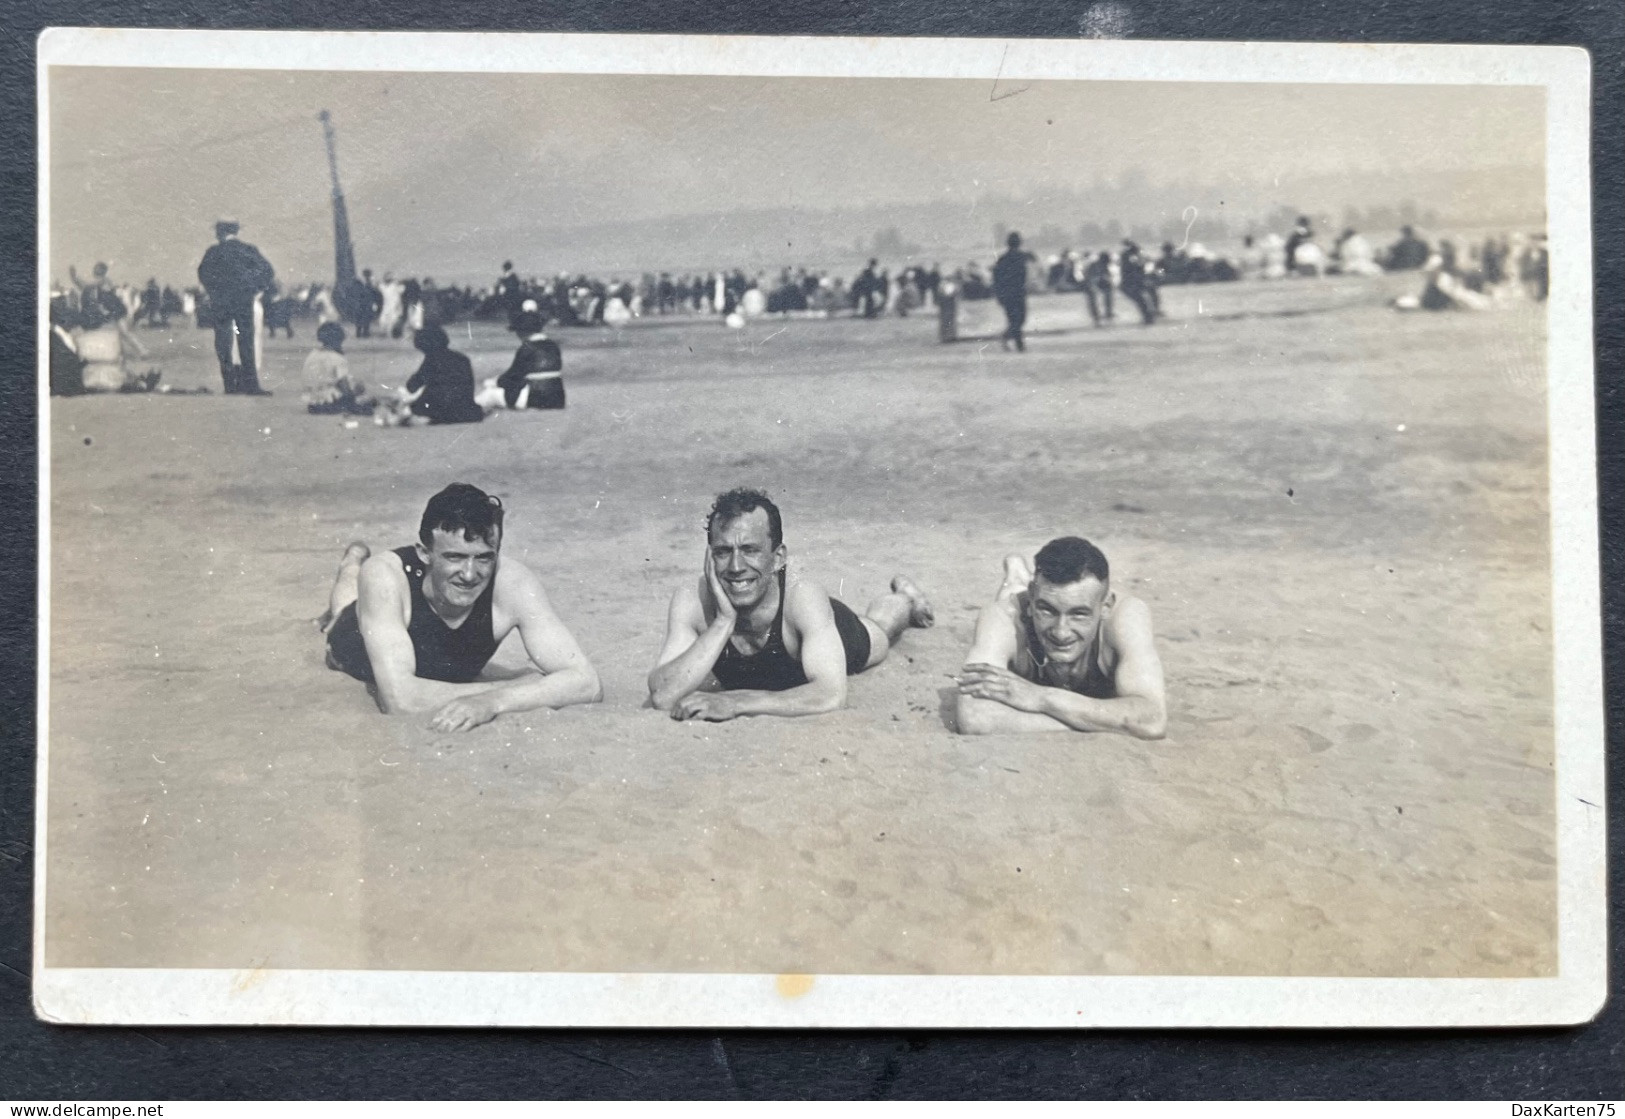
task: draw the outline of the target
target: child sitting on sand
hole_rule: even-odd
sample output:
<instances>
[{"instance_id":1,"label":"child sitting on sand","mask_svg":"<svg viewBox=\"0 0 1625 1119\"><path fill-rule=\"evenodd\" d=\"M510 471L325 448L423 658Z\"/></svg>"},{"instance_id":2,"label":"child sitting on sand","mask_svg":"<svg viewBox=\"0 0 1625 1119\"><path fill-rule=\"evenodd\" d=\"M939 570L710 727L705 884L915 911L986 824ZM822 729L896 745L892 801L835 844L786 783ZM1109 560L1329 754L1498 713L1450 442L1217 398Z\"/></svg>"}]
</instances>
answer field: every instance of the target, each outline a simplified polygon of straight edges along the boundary
<instances>
[{"instance_id":1,"label":"child sitting on sand","mask_svg":"<svg viewBox=\"0 0 1625 1119\"><path fill-rule=\"evenodd\" d=\"M350 378L347 360L342 350L346 332L338 322L327 322L318 327L316 334L319 346L307 355L303 366L304 400L308 413L320 415L372 415L377 403L367 395L363 384Z\"/></svg>"}]
</instances>

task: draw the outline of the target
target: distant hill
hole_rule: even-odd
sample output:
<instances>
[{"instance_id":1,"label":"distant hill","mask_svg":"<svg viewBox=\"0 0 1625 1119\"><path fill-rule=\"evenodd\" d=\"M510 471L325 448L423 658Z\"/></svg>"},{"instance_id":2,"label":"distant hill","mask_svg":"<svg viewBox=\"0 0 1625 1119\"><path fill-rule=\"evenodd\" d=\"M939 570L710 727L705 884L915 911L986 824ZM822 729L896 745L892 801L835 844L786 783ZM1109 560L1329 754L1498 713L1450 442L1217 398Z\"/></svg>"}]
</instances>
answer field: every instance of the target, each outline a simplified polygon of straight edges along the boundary
<instances>
[{"instance_id":1,"label":"distant hill","mask_svg":"<svg viewBox=\"0 0 1625 1119\"><path fill-rule=\"evenodd\" d=\"M1376 172L1304 176L1282 175L1198 186L1177 182L1155 183L1143 175L1061 191L1036 192L1026 197L933 198L910 204L843 206L835 199L826 207L704 212L575 226L553 226L542 220L517 228L496 229L472 222L460 229L414 231L414 243L382 247L358 229L361 257L453 282L488 283L503 259L513 259L522 273L682 271L732 267L775 270L780 267L849 268L876 254L894 266L904 258L951 263L995 252L1001 230L1018 229L1037 252L1109 244L1128 234L1146 242L1189 237L1219 245L1266 228L1285 230L1298 213L1310 214L1324 233L1333 234L1345 224L1382 233L1407 222L1420 226L1538 228L1544 225L1544 174L1539 167L1506 167L1486 170L1400 174ZM376 214L372 221L387 226L390 215Z\"/></svg>"}]
</instances>

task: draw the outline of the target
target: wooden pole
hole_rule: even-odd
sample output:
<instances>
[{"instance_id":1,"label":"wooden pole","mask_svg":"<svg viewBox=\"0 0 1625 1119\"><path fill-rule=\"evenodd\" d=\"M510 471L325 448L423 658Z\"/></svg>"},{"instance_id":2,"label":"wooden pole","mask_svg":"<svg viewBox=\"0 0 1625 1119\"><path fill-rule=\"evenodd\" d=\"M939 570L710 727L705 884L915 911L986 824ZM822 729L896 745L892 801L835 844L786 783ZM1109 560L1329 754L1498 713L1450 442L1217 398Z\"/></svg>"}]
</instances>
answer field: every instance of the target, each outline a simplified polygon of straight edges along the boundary
<instances>
[{"instance_id":1,"label":"wooden pole","mask_svg":"<svg viewBox=\"0 0 1625 1119\"><path fill-rule=\"evenodd\" d=\"M322 124L330 171L335 237L335 294L343 290L357 277L355 257L345 201L340 185L336 157L335 136L329 112L324 109L317 115Z\"/></svg>"}]
</instances>

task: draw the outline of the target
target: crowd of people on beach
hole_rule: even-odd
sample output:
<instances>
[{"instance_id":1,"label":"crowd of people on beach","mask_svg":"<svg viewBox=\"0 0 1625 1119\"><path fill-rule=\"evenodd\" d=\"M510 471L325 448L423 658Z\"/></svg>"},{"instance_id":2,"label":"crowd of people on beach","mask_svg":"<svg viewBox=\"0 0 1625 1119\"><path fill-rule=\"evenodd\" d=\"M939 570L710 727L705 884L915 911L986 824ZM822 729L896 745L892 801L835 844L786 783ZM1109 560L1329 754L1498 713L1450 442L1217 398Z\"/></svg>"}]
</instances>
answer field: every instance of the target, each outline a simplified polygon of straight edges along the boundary
<instances>
[{"instance_id":1,"label":"crowd of people on beach","mask_svg":"<svg viewBox=\"0 0 1625 1119\"><path fill-rule=\"evenodd\" d=\"M1398 310L1444 311L1449 310L1481 311L1525 299L1543 303L1548 298L1550 283L1549 250L1546 235L1516 233L1488 239L1459 251L1454 242L1445 238L1430 248L1423 243L1409 249L1408 261L1420 258L1424 281L1420 292L1395 299L1393 306Z\"/></svg>"},{"instance_id":2,"label":"crowd of people on beach","mask_svg":"<svg viewBox=\"0 0 1625 1119\"><path fill-rule=\"evenodd\" d=\"M948 272L939 264L907 263L893 272L874 257L850 280L832 271L786 266L771 276L765 271L647 272L635 279L562 274L550 278L522 277L508 261L489 287L437 285L432 278L363 272L334 286L308 282L285 290L259 251L238 239L236 222L222 221L193 285L117 282L100 262L87 280L70 266L68 284L54 286L49 298L52 393L171 391L151 365L137 329L169 329L176 318L213 331L226 394L269 395L257 380L260 333L293 335L296 322L315 320L318 344L305 363L305 399L311 410L373 415L380 423L469 422L477 409L448 406L438 378L464 379L448 343L437 349L446 324L467 320L503 321L521 340L513 368L496 381L469 389L482 415L498 407L563 408L562 356L547 327L623 326L635 319L710 315L735 328L762 315L876 318L930 308L938 312L942 340L954 340L954 311L960 301L997 300L1007 315L1005 346L1023 350L1026 297L1042 293L1081 293L1096 327L1114 322L1119 298L1129 302L1145 326L1162 318L1160 288L1175 285L1416 271L1424 276L1420 291L1393 300L1399 310L1485 309L1513 299L1545 300L1550 280L1544 234L1499 234L1459 247L1450 238L1430 242L1409 225L1383 250L1354 228L1345 228L1323 248L1309 217L1300 217L1289 235L1247 236L1234 255L1216 254L1200 243L1163 243L1155 255L1126 237L1116 248L1060 249L1041 260L1011 234L1004 254L989 268L974 259ZM349 377L342 346L351 337L405 339L425 354L423 377L395 402L377 401Z\"/></svg>"}]
</instances>

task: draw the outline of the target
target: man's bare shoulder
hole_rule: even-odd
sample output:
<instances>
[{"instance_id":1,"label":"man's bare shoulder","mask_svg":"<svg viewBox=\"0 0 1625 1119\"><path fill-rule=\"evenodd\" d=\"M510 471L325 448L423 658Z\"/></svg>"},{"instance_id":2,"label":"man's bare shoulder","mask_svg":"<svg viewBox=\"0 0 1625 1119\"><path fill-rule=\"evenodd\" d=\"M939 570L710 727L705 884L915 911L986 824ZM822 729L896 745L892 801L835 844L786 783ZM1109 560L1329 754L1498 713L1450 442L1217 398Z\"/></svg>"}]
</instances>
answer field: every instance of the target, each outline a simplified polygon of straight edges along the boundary
<instances>
[{"instance_id":1,"label":"man's bare shoulder","mask_svg":"<svg viewBox=\"0 0 1625 1119\"><path fill-rule=\"evenodd\" d=\"M1149 606L1141 599L1131 594L1120 594L1106 620L1106 635L1114 646L1119 646L1125 641L1148 639L1152 634L1152 618Z\"/></svg>"},{"instance_id":2,"label":"man's bare shoulder","mask_svg":"<svg viewBox=\"0 0 1625 1119\"><path fill-rule=\"evenodd\" d=\"M359 573L360 593L377 592L392 593L406 586L406 573L400 557L393 549L374 553L362 563Z\"/></svg>"},{"instance_id":3,"label":"man's bare shoulder","mask_svg":"<svg viewBox=\"0 0 1625 1119\"><path fill-rule=\"evenodd\" d=\"M673 609L691 610L703 613L705 602L705 580L703 576L697 580L681 582L674 590L670 601Z\"/></svg>"},{"instance_id":4,"label":"man's bare shoulder","mask_svg":"<svg viewBox=\"0 0 1625 1119\"><path fill-rule=\"evenodd\" d=\"M365 624L376 626L397 622L403 626L409 624L411 613L411 601L408 580L400 557L390 550L370 555L358 572L356 611Z\"/></svg>"},{"instance_id":5,"label":"man's bare shoulder","mask_svg":"<svg viewBox=\"0 0 1625 1119\"><path fill-rule=\"evenodd\" d=\"M545 592L540 576L533 569L523 562L515 558L504 557L498 566L494 582L494 594L497 599L506 600L515 595L532 594L539 591Z\"/></svg>"},{"instance_id":6,"label":"man's bare shoulder","mask_svg":"<svg viewBox=\"0 0 1625 1119\"><path fill-rule=\"evenodd\" d=\"M708 616L705 591L705 580L703 576L699 580L682 582L673 590L668 607L668 633L674 628L687 629L697 634L706 628Z\"/></svg>"},{"instance_id":7,"label":"man's bare shoulder","mask_svg":"<svg viewBox=\"0 0 1625 1119\"><path fill-rule=\"evenodd\" d=\"M784 605L786 617L799 625L803 623L830 616L830 596L821 584L807 579L795 578L786 580Z\"/></svg>"}]
</instances>

